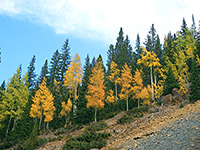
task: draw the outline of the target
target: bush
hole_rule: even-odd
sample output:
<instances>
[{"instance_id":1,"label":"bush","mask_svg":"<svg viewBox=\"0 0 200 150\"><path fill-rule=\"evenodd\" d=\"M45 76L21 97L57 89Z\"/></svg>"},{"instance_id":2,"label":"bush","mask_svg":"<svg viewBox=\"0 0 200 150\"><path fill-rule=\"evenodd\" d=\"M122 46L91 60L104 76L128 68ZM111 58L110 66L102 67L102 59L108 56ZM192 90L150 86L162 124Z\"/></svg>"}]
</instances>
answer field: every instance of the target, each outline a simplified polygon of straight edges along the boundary
<instances>
[{"instance_id":1,"label":"bush","mask_svg":"<svg viewBox=\"0 0 200 150\"><path fill-rule=\"evenodd\" d=\"M48 144L48 139L46 138L39 138L37 141L37 146L39 147L45 145L47 142Z\"/></svg>"},{"instance_id":2,"label":"bush","mask_svg":"<svg viewBox=\"0 0 200 150\"><path fill-rule=\"evenodd\" d=\"M102 121L98 122L96 122L90 125L85 129L88 131L99 131L103 130L108 127L108 125Z\"/></svg>"},{"instance_id":3,"label":"bush","mask_svg":"<svg viewBox=\"0 0 200 150\"><path fill-rule=\"evenodd\" d=\"M183 108L184 106L184 104L182 102L180 105L180 108Z\"/></svg>"},{"instance_id":4,"label":"bush","mask_svg":"<svg viewBox=\"0 0 200 150\"><path fill-rule=\"evenodd\" d=\"M94 148L99 148L99 149L105 146L107 142L106 143L107 138L111 135L108 133L97 133L92 131L88 132L86 131L80 135L79 136L75 138L71 138L67 140L65 145L63 146L63 150L88 150Z\"/></svg>"},{"instance_id":5,"label":"bush","mask_svg":"<svg viewBox=\"0 0 200 150\"><path fill-rule=\"evenodd\" d=\"M117 124L124 124L131 123L132 119L132 117L124 115L124 116L117 120Z\"/></svg>"},{"instance_id":6,"label":"bush","mask_svg":"<svg viewBox=\"0 0 200 150\"><path fill-rule=\"evenodd\" d=\"M100 115L97 116L97 120L109 119L110 118L115 117L113 116L117 115L118 112L107 112L109 113L105 112L101 112Z\"/></svg>"}]
</instances>

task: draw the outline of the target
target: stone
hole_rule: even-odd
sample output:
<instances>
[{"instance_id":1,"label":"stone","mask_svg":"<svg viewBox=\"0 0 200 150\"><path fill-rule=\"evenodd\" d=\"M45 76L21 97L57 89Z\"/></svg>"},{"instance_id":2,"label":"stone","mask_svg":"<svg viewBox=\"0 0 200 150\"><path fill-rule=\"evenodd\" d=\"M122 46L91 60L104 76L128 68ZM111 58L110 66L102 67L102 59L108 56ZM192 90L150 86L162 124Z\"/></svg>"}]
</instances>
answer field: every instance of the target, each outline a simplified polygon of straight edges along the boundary
<instances>
[{"instance_id":1,"label":"stone","mask_svg":"<svg viewBox=\"0 0 200 150\"><path fill-rule=\"evenodd\" d=\"M166 107L170 105L172 100L172 94L167 94L169 95L163 96L165 97L161 99L164 106L166 106Z\"/></svg>"}]
</instances>

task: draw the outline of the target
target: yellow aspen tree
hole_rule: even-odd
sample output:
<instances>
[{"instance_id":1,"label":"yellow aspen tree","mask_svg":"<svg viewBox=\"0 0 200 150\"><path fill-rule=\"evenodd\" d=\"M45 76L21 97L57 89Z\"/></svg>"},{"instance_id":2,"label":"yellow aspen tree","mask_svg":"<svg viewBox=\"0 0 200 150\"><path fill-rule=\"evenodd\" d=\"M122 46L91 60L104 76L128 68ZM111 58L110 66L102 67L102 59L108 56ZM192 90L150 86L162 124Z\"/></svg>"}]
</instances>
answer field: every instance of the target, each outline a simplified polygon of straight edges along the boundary
<instances>
[{"instance_id":1,"label":"yellow aspen tree","mask_svg":"<svg viewBox=\"0 0 200 150\"><path fill-rule=\"evenodd\" d=\"M143 82L140 71L137 69L136 68L135 74L133 78L133 85L132 90L134 95L137 100L138 98L138 109L140 107L139 103L140 97L141 99L141 94L143 87L143 83L141 82Z\"/></svg>"},{"instance_id":2,"label":"yellow aspen tree","mask_svg":"<svg viewBox=\"0 0 200 150\"><path fill-rule=\"evenodd\" d=\"M159 88L159 92L162 93L161 90L162 89L164 88L161 88L161 82L162 84L164 83L160 81L158 86L157 76L157 72L161 73L159 72L161 71L157 71L162 67L161 65L159 61L160 61L158 57L157 59L157 55L153 52L155 51L150 52L148 51L144 48L143 49L143 54L142 52L141 57L142 58L138 59L137 64L145 64L143 65L150 68L151 85L151 99L154 101L155 96L157 99L158 95L157 97L158 90L157 92L158 89L156 88ZM154 74L154 81L153 78L153 72Z\"/></svg>"},{"instance_id":3,"label":"yellow aspen tree","mask_svg":"<svg viewBox=\"0 0 200 150\"><path fill-rule=\"evenodd\" d=\"M78 54L75 54L75 58L74 56L67 70L66 71L64 78L64 86L68 89L70 89L70 92L74 98L73 105L73 112L75 115L76 107L76 101L78 97L77 93L77 89L80 84L82 83L82 78L83 70L80 58Z\"/></svg>"},{"instance_id":4,"label":"yellow aspen tree","mask_svg":"<svg viewBox=\"0 0 200 150\"><path fill-rule=\"evenodd\" d=\"M115 103L116 101L116 97L114 97L113 93L114 95L114 93L112 89L110 89L107 93L106 102L109 103Z\"/></svg>"},{"instance_id":5,"label":"yellow aspen tree","mask_svg":"<svg viewBox=\"0 0 200 150\"><path fill-rule=\"evenodd\" d=\"M147 87L144 87L141 92L140 95L141 93L140 98L143 99L143 103L141 104L149 106L150 105L151 95L151 89L150 85L147 85Z\"/></svg>"},{"instance_id":6,"label":"yellow aspen tree","mask_svg":"<svg viewBox=\"0 0 200 150\"><path fill-rule=\"evenodd\" d=\"M160 64L158 67L154 68L154 72L155 78L154 76L155 80L154 86L155 90L155 98L161 98L159 97L163 94L163 90L166 77L164 74L164 69L160 67L162 66ZM158 74L159 81L157 83L156 80Z\"/></svg>"},{"instance_id":7,"label":"yellow aspen tree","mask_svg":"<svg viewBox=\"0 0 200 150\"><path fill-rule=\"evenodd\" d=\"M95 109L95 113L94 118L95 122L97 121L96 117L97 111L97 109L103 108L104 107L104 103L103 101L105 97L105 93L104 76L104 72L102 68L102 66L101 68L98 62L97 62L92 70L91 74L89 78L88 89L86 97L87 101L87 108L92 107Z\"/></svg>"},{"instance_id":8,"label":"yellow aspen tree","mask_svg":"<svg viewBox=\"0 0 200 150\"><path fill-rule=\"evenodd\" d=\"M48 129L49 123L52 119L53 121L53 116L55 109L53 101L54 100L53 96L46 86L46 79L47 78L43 77L43 81L42 82L40 86L39 84L39 88L36 92L34 97L32 97L33 104L30 110L30 116L34 118L38 117L40 119L39 126L39 131L41 128L42 118L44 114L45 118L44 121L48 123L47 124L46 128Z\"/></svg>"},{"instance_id":9,"label":"yellow aspen tree","mask_svg":"<svg viewBox=\"0 0 200 150\"><path fill-rule=\"evenodd\" d=\"M152 64L154 60L155 59L151 53L152 52L147 51L145 47L144 49L142 46L142 51L143 51L141 55L141 59L140 57L137 62L138 65L143 64L145 64L143 65L150 68L151 87L152 91L151 97L154 102L154 95L153 80L153 71L152 67L153 69L153 64Z\"/></svg>"},{"instance_id":10,"label":"yellow aspen tree","mask_svg":"<svg viewBox=\"0 0 200 150\"><path fill-rule=\"evenodd\" d=\"M128 101L129 95L132 89L131 90L132 86L131 87L132 79L133 78L131 72L131 70L128 66L126 62L125 64L122 68L121 79L120 77L120 82L121 88L122 86L121 93L119 95L120 98L126 100L127 110L128 112Z\"/></svg>"},{"instance_id":11,"label":"yellow aspen tree","mask_svg":"<svg viewBox=\"0 0 200 150\"><path fill-rule=\"evenodd\" d=\"M67 102L67 104L64 102L60 103L62 104L62 109L59 115L59 117L64 117L62 116L67 117L65 118L66 122L65 120L66 123L65 126L66 128L67 122L67 118L68 116L71 111L72 107L72 103L70 99L70 97Z\"/></svg>"},{"instance_id":12,"label":"yellow aspen tree","mask_svg":"<svg viewBox=\"0 0 200 150\"><path fill-rule=\"evenodd\" d=\"M117 67L117 65L113 60L110 65L110 72L111 72L109 76L108 77L108 78L111 82L115 84L115 99L117 100L118 99L117 94L117 85L119 82L120 71Z\"/></svg>"}]
</instances>

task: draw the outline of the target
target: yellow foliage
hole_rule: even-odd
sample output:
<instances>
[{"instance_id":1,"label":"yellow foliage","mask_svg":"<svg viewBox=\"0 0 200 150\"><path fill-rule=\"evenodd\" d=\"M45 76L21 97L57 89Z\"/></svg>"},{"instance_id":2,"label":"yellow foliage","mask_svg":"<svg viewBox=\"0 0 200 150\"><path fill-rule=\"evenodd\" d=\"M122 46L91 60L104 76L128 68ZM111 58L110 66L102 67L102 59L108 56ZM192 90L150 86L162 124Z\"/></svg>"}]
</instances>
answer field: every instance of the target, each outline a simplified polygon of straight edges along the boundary
<instances>
[{"instance_id":1,"label":"yellow foliage","mask_svg":"<svg viewBox=\"0 0 200 150\"><path fill-rule=\"evenodd\" d=\"M140 72L137 68L134 76L133 79L133 83L132 92L136 95L134 96L138 99L141 98L141 93L143 86L143 85L142 81L143 83Z\"/></svg>"},{"instance_id":2,"label":"yellow foliage","mask_svg":"<svg viewBox=\"0 0 200 150\"><path fill-rule=\"evenodd\" d=\"M143 105L148 105L149 106L150 105L151 95L151 89L150 85L147 85L147 89L145 86L142 90L141 93L141 99L145 100L143 101Z\"/></svg>"},{"instance_id":3,"label":"yellow foliage","mask_svg":"<svg viewBox=\"0 0 200 150\"><path fill-rule=\"evenodd\" d=\"M107 94L106 102L109 103L115 103L117 101L113 94L113 90L110 89L108 93Z\"/></svg>"},{"instance_id":4,"label":"yellow foliage","mask_svg":"<svg viewBox=\"0 0 200 150\"><path fill-rule=\"evenodd\" d=\"M120 95L119 93L120 98L126 100L128 95L131 91L132 76L131 71L127 64L125 63L124 67L123 65L120 81L120 84L122 88L121 91Z\"/></svg>"},{"instance_id":5,"label":"yellow foliage","mask_svg":"<svg viewBox=\"0 0 200 150\"><path fill-rule=\"evenodd\" d=\"M104 103L103 101L105 97L105 93L104 88L105 90L104 79L104 72L103 70L98 63L96 63L94 69L93 67L91 75L89 79L88 89L87 93L86 98L88 102L87 103L87 108L91 107L96 108L102 108L104 107Z\"/></svg>"},{"instance_id":6,"label":"yellow foliage","mask_svg":"<svg viewBox=\"0 0 200 150\"><path fill-rule=\"evenodd\" d=\"M78 89L77 88L80 83L81 85L82 79L83 70L80 58L78 54L75 54L75 58L74 56L67 70L66 71L64 78L65 78L64 82L64 86L66 86L66 88L70 88L71 90L71 92L76 90L74 89Z\"/></svg>"},{"instance_id":7,"label":"yellow foliage","mask_svg":"<svg viewBox=\"0 0 200 150\"><path fill-rule=\"evenodd\" d=\"M49 121L53 120L53 114L55 110L54 104L53 101L54 100L53 96L50 92L46 86L46 78L44 77L42 82L40 86L39 84L39 90L37 90L34 97L32 97L32 99L33 103L30 112L30 116L34 118L36 117L40 118L43 114L45 117L44 121L47 122L51 122Z\"/></svg>"},{"instance_id":8,"label":"yellow foliage","mask_svg":"<svg viewBox=\"0 0 200 150\"><path fill-rule=\"evenodd\" d=\"M60 117L63 116L67 116L70 112L72 108L72 103L70 99L69 98L67 104L65 104L65 102L60 103L62 104L62 109L60 113Z\"/></svg>"},{"instance_id":9,"label":"yellow foliage","mask_svg":"<svg viewBox=\"0 0 200 150\"><path fill-rule=\"evenodd\" d=\"M196 61L198 66L200 66L200 59L198 55L196 55Z\"/></svg>"},{"instance_id":10,"label":"yellow foliage","mask_svg":"<svg viewBox=\"0 0 200 150\"><path fill-rule=\"evenodd\" d=\"M118 83L119 81L120 70L117 68L117 65L113 60L110 65L110 71L111 73L109 77L108 78L111 82Z\"/></svg>"}]
</instances>

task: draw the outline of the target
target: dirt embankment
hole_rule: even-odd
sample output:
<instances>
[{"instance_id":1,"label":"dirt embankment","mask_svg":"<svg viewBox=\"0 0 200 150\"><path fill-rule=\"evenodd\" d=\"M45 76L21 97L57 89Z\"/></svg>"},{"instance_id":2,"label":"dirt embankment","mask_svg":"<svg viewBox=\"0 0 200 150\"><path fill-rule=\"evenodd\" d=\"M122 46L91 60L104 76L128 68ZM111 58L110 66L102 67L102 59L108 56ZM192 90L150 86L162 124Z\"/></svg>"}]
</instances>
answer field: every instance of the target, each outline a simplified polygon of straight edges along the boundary
<instances>
[{"instance_id":1,"label":"dirt embankment","mask_svg":"<svg viewBox=\"0 0 200 150\"><path fill-rule=\"evenodd\" d=\"M102 148L103 150L110 149L125 149L130 145L131 145L131 149L137 148L141 142L141 140L145 139L145 137L151 137L160 132L165 128L171 128L171 124L177 121L185 120L188 121L191 114L199 115L200 113L200 100L193 104L188 104L184 107L183 108L179 108L179 106L171 106L164 108L159 112L154 113L150 114L146 114L141 118L136 119L136 120L129 124L121 125L116 124L116 121L120 118L126 113L124 112L120 113L114 117L105 121L108 125L109 126L106 131L110 133L111 133L111 137L109 139L106 147ZM70 133L61 135L59 136L63 136L63 139L59 141L50 142L43 146L37 149L40 150L61 150L64 143L65 143L67 135L69 134L73 136L74 136L74 134L80 133L84 129L77 131L73 132L75 133ZM199 117L195 117L197 122L200 122ZM199 129L200 127L193 127ZM177 124L173 124L174 127ZM166 132L167 136L169 135ZM48 136L45 137L48 138Z\"/></svg>"}]
</instances>

